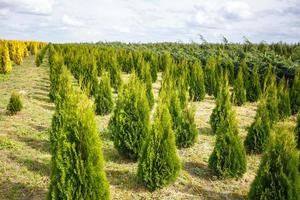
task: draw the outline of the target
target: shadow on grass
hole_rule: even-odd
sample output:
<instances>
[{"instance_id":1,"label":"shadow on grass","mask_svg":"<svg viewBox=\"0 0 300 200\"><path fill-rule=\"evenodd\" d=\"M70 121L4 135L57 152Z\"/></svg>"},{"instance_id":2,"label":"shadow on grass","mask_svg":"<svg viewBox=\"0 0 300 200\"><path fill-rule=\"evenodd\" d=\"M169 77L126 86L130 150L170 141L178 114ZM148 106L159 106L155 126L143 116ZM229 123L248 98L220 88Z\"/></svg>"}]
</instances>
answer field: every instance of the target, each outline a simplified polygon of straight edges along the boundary
<instances>
[{"instance_id":1,"label":"shadow on grass","mask_svg":"<svg viewBox=\"0 0 300 200\"><path fill-rule=\"evenodd\" d=\"M39 90L43 91L48 92L50 88L48 85L37 85L39 86L34 86L33 89L38 90Z\"/></svg>"},{"instance_id":2,"label":"shadow on grass","mask_svg":"<svg viewBox=\"0 0 300 200\"><path fill-rule=\"evenodd\" d=\"M102 147L103 151L104 157L106 161L113 162L119 164L125 164L134 163L136 162L130 159L128 159L121 155L119 153L114 147Z\"/></svg>"},{"instance_id":3,"label":"shadow on grass","mask_svg":"<svg viewBox=\"0 0 300 200\"><path fill-rule=\"evenodd\" d=\"M140 189L144 188L138 182L136 174L128 170L124 170L122 169L118 170L114 169L107 169L106 172L107 177L109 181L110 185L113 185L118 188L125 189L126 191L133 190L135 191L140 188Z\"/></svg>"},{"instance_id":4,"label":"shadow on grass","mask_svg":"<svg viewBox=\"0 0 300 200\"><path fill-rule=\"evenodd\" d=\"M48 105L42 104L39 106L46 110L52 111L55 110L55 106L53 105Z\"/></svg>"},{"instance_id":5,"label":"shadow on grass","mask_svg":"<svg viewBox=\"0 0 300 200\"><path fill-rule=\"evenodd\" d=\"M193 176L201 179L210 180L212 179L214 175L212 171L210 170L206 164L197 162L185 162L184 164L184 168L187 172Z\"/></svg>"},{"instance_id":6,"label":"shadow on grass","mask_svg":"<svg viewBox=\"0 0 300 200\"><path fill-rule=\"evenodd\" d=\"M200 199L219 200L221 199L224 200L242 200L246 199L246 197L240 194L236 193L228 193L220 192L209 190L200 186L199 186L192 184L188 184L187 186L191 192L192 193L202 198L198 198Z\"/></svg>"},{"instance_id":7,"label":"shadow on grass","mask_svg":"<svg viewBox=\"0 0 300 200\"><path fill-rule=\"evenodd\" d=\"M49 97L47 96L33 95L31 97L36 100L42 102L50 103L51 101Z\"/></svg>"},{"instance_id":8,"label":"shadow on grass","mask_svg":"<svg viewBox=\"0 0 300 200\"><path fill-rule=\"evenodd\" d=\"M48 97L48 95L49 93L45 91L34 91L33 94L37 96L43 96Z\"/></svg>"},{"instance_id":9,"label":"shadow on grass","mask_svg":"<svg viewBox=\"0 0 300 200\"><path fill-rule=\"evenodd\" d=\"M24 143L32 148L45 153L49 153L50 151L50 145L49 141L48 141L44 139L38 140L39 139L30 138L22 136L18 136L17 139L19 141Z\"/></svg>"},{"instance_id":10,"label":"shadow on grass","mask_svg":"<svg viewBox=\"0 0 300 200\"><path fill-rule=\"evenodd\" d=\"M47 194L47 192L46 190L42 188L29 186L28 184L18 182L14 182L9 180L5 180L5 181L0 182L0 199L20 199L24 200L39 199L45 199Z\"/></svg>"},{"instance_id":11,"label":"shadow on grass","mask_svg":"<svg viewBox=\"0 0 300 200\"><path fill-rule=\"evenodd\" d=\"M211 128L209 127L200 127L202 128L198 128L199 135L203 135L212 136L214 135Z\"/></svg>"}]
</instances>

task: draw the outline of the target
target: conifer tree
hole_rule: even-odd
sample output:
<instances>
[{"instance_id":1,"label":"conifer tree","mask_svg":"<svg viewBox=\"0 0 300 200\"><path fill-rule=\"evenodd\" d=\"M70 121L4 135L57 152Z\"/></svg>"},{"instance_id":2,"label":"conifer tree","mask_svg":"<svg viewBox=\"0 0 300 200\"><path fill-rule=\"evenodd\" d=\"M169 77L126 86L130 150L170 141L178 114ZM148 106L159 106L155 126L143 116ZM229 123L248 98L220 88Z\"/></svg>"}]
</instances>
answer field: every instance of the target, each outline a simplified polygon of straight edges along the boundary
<instances>
[{"instance_id":1,"label":"conifer tree","mask_svg":"<svg viewBox=\"0 0 300 200\"><path fill-rule=\"evenodd\" d=\"M16 52L14 60L17 65L21 65L23 62L22 53L19 45L16 45Z\"/></svg>"},{"instance_id":2,"label":"conifer tree","mask_svg":"<svg viewBox=\"0 0 300 200\"><path fill-rule=\"evenodd\" d=\"M246 62L245 58L240 61L239 69L243 70L242 71L243 77L243 86L246 91L248 91L248 90L251 86L250 87L251 82L250 84L250 79L249 68Z\"/></svg>"},{"instance_id":3,"label":"conifer tree","mask_svg":"<svg viewBox=\"0 0 300 200\"><path fill-rule=\"evenodd\" d=\"M278 103L277 88L276 79L274 73L270 78L269 83L270 84L266 87L265 92L267 104L267 107L269 114L271 125L272 125L278 121L279 119Z\"/></svg>"},{"instance_id":4,"label":"conifer tree","mask_svg":"<svg viewBox=\"0 0 300 200\"><path fill-rule=\"evenodd\" d=\"M138 178L145 186L151 190L154 190L158 188L161 188L171 183L176 179L179 174L181 166L179 158L176 151L175 137L172 128L172 123L168 108L163 102L163 100L160 100L155 116L151 131L146 140L141 152L141 156L139 160L138 169Z\"/></svg>"},{"instance_id":5,"label":"conifer tree","mask_svg":"<svg viewBox=\"0 0 300 200\"><path fill-rule=\"evenodd\" d=\"M95 99L96 109L96 113L100 115L104 115L109 113L112 111L113 107L112 91L110 83L110 78L108 73L103 73L98 89Z\"/></svg>"},{"instance_id":6,"label":"conifer tree","mask_svg":"<svg viewBox=\"0 0 300 200\"><path fill-rule=\"evenodd\" d=\"M205 95L205 86L203 70L201 65L197 62L196 62L191 65L189 77L189 91L190 99L192 99L194 101L200 101L204 99Z\"/></svg>"},{"instance_id":7,"label":"conifer tree","mask_svg":"<svg viewBox=\"0 0 300 200\"><path fill-rule=\"evenodd\" d=\"M234 89L232 97L234 103L239 106L243 105L246 101L246 91L244 83L243 68L240 68L238 72L237 77L234 83Z\"/></svg>"},{"instance_id":8,"label":"conifer tree","mask_svg":"<svg viewBox=\"0 0 300 200\"><path fill-rule=\"evenodd\" d=\"M12 64L10 59L9 50L6 43L3 45L2 52L2 56L0 61L1 61L0 65L1 67L0 72L5 74L6 73L10 73L12 69Z\"/></svg>"},{"instance_id":9,"label":"conifer tree","mask_svg":"<svg viewBox=\"0 0 300 200\"><path fill-rule=\"evenodd\" d=\"M219 89L214 87L216 87L215 73L216 67L216 59L214 57L210 57L207 62L205 70L205 87L207 94L211 96L214 93L215 89Z\"/></svg>"},{"instance_id":10,"label":"conifer tree","mask_svg":"<svg viewBox=\"0 0 300 200\"><path fill-rule=\"evenodd\" d=\"M223 178L228 177L241 177L246 171L246 155L244 147L239 135L234 112L231 110L229 110L227 116L221 121L219 126L217 130L217 136L215 146L213 151L209 159L209 166L214 172L218 176Z\"/></svg>"},{"instance_id":11,"label":"conifer tree","mask_svg":"<svg viewBox=\"0 0 300 200\"><path fill-rule=\"evenodd\" d=\"M216 133L218 128L223 120L227 118L229 116L230 112L232 106L231 106L229 90L228 81L227 75L225 74L223 85L220 85L219 90L219 94L216 100L216 107L214 108L212 113L210 117L210 122L213 134L214 133Z\"/></svg>"},{"instance_id":12,"label":"conifer tree","mask_svg":"<svg viewBox=\"0 0 300 200\"><path fill-rule=\"evenodd\" d=\"M109 123L109 129L112 135L115 147L119 152L122 155L133 160L137 160L143 143L145 139L149 133L149 119L150 111L148 103L144 86L133 71L128 84L123 87L120 91L114 112L112 117Z\"/></svg>"},{"instance_id":13,"label":"conifer tree","mask_svg":"<svg viewBox=\"0 0 300 200\"><path fill-rule=\"evenodd\" d=\"M294 78L292 87L290 91L291 107L293 115L300 111L300 71L299 71L295 73L295 77Z\"/></svg>"},{"instance_id":14,"label":"conifer tree","mask_svg":"<svg viewBox=\"0 0 300 200\"><path fill-rule=\"evenodd\" d=\"M110 65L108 69L110 71L111 85L116 91L117 91L120 86L121 86L122 82L121 75L121 71L118 65L117 59L116 56L111 56Z\"/></svg>"},{"instance_id":15,"label":"conifer tree","mask_svg":"<svg viewBox=\"0 0 300 200\"><path fill-rule=\"evenodd\" d=\"M254 122L251 125L248 130L248 133L244 143L247 153L261 153L265 151L268 142L270 137L271 127L268 110L267 111L266 103L265 99L261 99L258 107Z\"/></svg>"},{"instance_id":16,"label":"conifer tree","mask_svg":"<svg viewBox=\"0 0 300 200\"><path fill-rule=\"evenodd\" d=\"M69 95L59 107L56 107L56 111L52 120L52 129L50 134L51 150L52 157L51 162L52 171L51 169L50 186L48 195L48 199L91 199L95 200L102 199L109 199L109 184L106 178L104 167L104 163L101 140L97 130L94 111L91 103L86 96L76 92Z\"/></svg>"},{"instance_id":17,"label":"conifer tree","mask_svg":"<svg viewBox=\"0 0 300 200\"><path fill-rule=\"evenodd\" d=\"M22 110L23 106L21 99L20 94L19 94L15 92L14 91L11 95L9 102L7 106L7 112L8 110L9 114L14 115L18 112Z\"/></svg>"},{"instance_id":18,"label":"conifer tree","mask_svg":"<svg viewBox=\"0 0 300 200\"><path fill-rule=\"evenodd\" d=\"M297 146L299 150L300 148L300 111L297 116L297 124L295 130L297 142Z\"/></svg>"},{"instance_id":19,"label":"conifer tree","mask_svg":"<svg viewBox=\"0 0 300 200\"><path fill-rule=\"evenodd\" d=\"M294 136L288 129L284 127L285 128L276 128L276 132L272 136L269 144L265 153L263 157L257 174L251 186L251 188L248 194L248 199L251 200L263 199L282 200L298 200L300 197L299 188L300 190L300 179L298 170L299 162L299 155L296 149L296 145L295 141Z\"/></svg>"},{"instance_id":20,"label":"conifer tree","mask_svg":"<svg viewBox=\"0 0 300 200\"><path fill-rule=\"evenodd\" d=\"M143 81L145 85L147 98L149 103L149 107L152 108L154 104L154 97L152 87L152 79L150 69L150 65L148 63L144 62L142 65L141 73L140 77L142 81Z\"/></svg>"},{"instance_id":21,"label":"conifer tree","mask_svg":"<svg viewBox=\"0 0 300 200\"><path fill-rule=\"evenodd\" d=\"M289 92L285 78L282 78L279 84L278 89L278 107L279 115L280 119L284 119L290 116L291 115L290 100Z\"/></svg>"},{"instance_id":22,"label":"conifer tree","mask_svg":"<svg viewBox=\"0 0 300 200\"><path fill-rule=\"evenodd\" d=\"M258 100L261 96L262 95L261 88L260 79L258 73L258 66L256 65L255 64L252 70L252 75L248 78L250 78L249 85L249 87L245 89L247 89L246 96L247 94L247 100L251 101L249 102L254 102Z\"/></svg>"}]
</instances>

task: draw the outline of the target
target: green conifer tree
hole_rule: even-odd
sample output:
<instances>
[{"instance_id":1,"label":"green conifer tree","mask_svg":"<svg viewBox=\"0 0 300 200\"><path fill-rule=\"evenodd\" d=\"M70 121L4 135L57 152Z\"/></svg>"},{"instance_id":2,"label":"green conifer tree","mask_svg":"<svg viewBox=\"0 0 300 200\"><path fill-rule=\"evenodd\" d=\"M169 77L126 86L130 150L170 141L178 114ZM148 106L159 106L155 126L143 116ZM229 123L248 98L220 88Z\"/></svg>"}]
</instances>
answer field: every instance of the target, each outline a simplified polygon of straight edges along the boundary
<instances>
[{"instance_id":1,"label":"green conifer tree","mask_svg":"<svg viewBox=\"0 0 300 200\"><path fill-rule=\"evenodd\" d=\"M142 81L143 81L145 85L147 98L149 103L149 107L152 108L154 104L154 97L152 87L152 79L150 70L150 66L149 63L144 62L142 65L141 73L140 77Z\"/></svg>"},{"instance_id":2,"label":"green conifer tree","mask_svg":"<svg viewBox=\"0 0 300 200\"><path fill-rule=\"evenodd\" d=\"M143 143L145 139L149 133L149 117L150 113L149 104L147 100L146 94L144 86L133 71L128 84L124 86L124 89L121 89L116 103L116 107L114 110L113 115L109 123L109 129L112 135L115 147L119 152L122 155L133 160L137 160Z\"/></svg>"},{"instance_id":3,"label":"green conifer tree","mask_svg":"<svg viewBox=\"0 0 300 200\"><path fill-rule=\"evenodd\" d=\"M1 63L0 63L1 65L0 72L5 74L6 73L10 73L12 69L12 64L10 59L9 50L6 43L3 45L2 52Z\"/></svg>"},{"instance_id":4,"label":"green conifer tree","mask_svg":"<svg viewBox=\"0 0 300 200\"><path fill-rule=\"evenodd\" d=\"M261 88L260 80L258 72L258 66L256 65L255 64L252 70L252 75L248 78L250 78L249 85L249 87L245 89L247 89L246 96L247 94L247 100L251 102L254 102L258 100L261 96L262 95Z\"/></svg>"},{"instance_id":5,"label":"green conifer tree","mask_svg":"<svg viewBox=\"0 0 300 200\"><path fill-rule=\"evenodd\" d=\"M18 112L22 110L23 106L21 99L21 98L20 94L16 93L17 92L12 92L9 102L7 106L7 110L9 114L14 115Z\"/></svg>"},{"instance_id":6,"label":"green conifer tree","mask_svg":"<svg viewBox=\"0 0 300 200\"><path fill-rule=\"evenodd\" d=\"M288 129L284 127L285 128L276 128L276 132L272 136L269 144L267 148L266 152L263 157L256 177L251 186L251 188L248 194L248 199L251 200L263 199L282 200L296 200L300 199L300 179L298 170L299 162L299 155L296 149L296 145L295 141L294 136Z\"/></svg>"},{"instance_id":7,"label":"green conifer tree","mask_svg":"<svg viewBox=\"0 0 300 200\"><path fill-rule=\"evenodd\" d=\"M200 101L204 99L205 95L205 86L203 70L201 65L197 62L196 62L191 65L189 77L189 93L190 99L192 99L194 101Z\"/></svg>"},{"instance_id":8,"label":"green conifer tree","mask_svg":"<svg viewBox=\"0 0 300 200\"><path fill-rule=\"evenodd\" d=\"M217 88L215 88L216 86L215 74L216 64L216 59L214 57L210 57L207 62L205 70L205 87L207 94L211 96Z\"/></svg>"},{"instance_id":9,"label":"green conifer tree","mask_svg":"<svg viewBox=\"0 0 300 200\"><path fill-rule=\"evenodd\" d=\"M299 150L300 148L300 111L297 116L297 124L295 130L297 141L297 146Z\"/></svg>"},{"instance_id":10,"label":"green conifer tree","mask_svg":"<svg viewBox=\"0 0 300 200\"><path fill-rule=\"evenodd\" d=\"M276 79L274 73L270 78L269 83L270 84L266 87L265 92L267 104L267 107L269 114L271 125L272 125L278 121L279 119L278 103L277 88Z\"/></svg>"},{"instance_id":11,"label":"green conifer tree","mask_svg":"<svg viewBox=\"0 0 300 200\"><path fill-rule=\"evenodd\" d=\"M141 156L139 160L138 169L138 179L148 188L152 190L163 187L172 182L176 179L179 174L181 166L179 158L176 151L175 137L174 133L172 129L172 124L171 117L168 110L167 105L163 104L163 100L160 100L155 116L154 122L151 129L151 133L147 137L142 149Z\"/></svg>"},{"instance_id":12,"label":"green conifer tree","mask_svg":"<svg viewBox=\"0 0 300 200\"><path fill-rule=\"evenodd\" d=\"M232 99L235 104L239 106L243 105L246 101L247 100L246 95L246 91L244 83L243 68L240 68L238 72L237 77L234 83L234 88L233 92Z\"/></svg>"},{"instance_id":13,"label":"green conifer tree","mask_svg":"<svg viewBox=\"0 0 300 200\"><path fill-rule=\"evenodd\" d=\"M266 103L265 99L261 99L258 107L254 122L251 125L248 130L248 133L246 138L244 142L247 153L261 153L265 151L267 144L269 141L270 136L271 128L268 110L267 111Z\"/></svg>"},{"instance_id":14,"label":"green conifer tree","mask_svg":"<svg viewBox=\"0 0 300 200\"><path fill-rule=\"evenodd\" d=\"M109 74L105 72L102 76L101 79L95 99L96 109L96 113L100 115L104 115L109 113L112 111L113 107L112 91L110 83L110 79Z\"/></svg>"},{"instance_id":15,"label":"green conifer tree","mask_svg":"<svg viewBox=\"0 0 300 200\"><path fill-rule=\"evenodd\" d=\"M295 73L295 76L293 80L293 84L291 89L290 91L291 105L292 113L295 114L300 111L300 71L299 71Z\"/></svg>"},{"instance_id":16,"label":"green conifer tree","mask_svg":"<svg viewBox=\"0 0 300 200\"><path fill-rule=\"evenodd\" d=\"M278 107L279 115L280 119L284 119L290 116L291 114L290 99L289 92L285 78L282 78L279 84L278 89Z\"/></svg>"}]
</instances>

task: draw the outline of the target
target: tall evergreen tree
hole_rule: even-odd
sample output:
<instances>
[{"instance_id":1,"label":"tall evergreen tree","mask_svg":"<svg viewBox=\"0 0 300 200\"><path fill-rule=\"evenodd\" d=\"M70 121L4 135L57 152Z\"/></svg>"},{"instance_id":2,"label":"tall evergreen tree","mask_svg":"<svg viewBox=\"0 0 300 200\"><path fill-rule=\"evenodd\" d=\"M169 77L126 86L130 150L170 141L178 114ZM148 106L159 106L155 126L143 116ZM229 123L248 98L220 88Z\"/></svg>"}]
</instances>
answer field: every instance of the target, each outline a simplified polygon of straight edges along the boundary
<instances>
[{"instance_id":1,"label":"tall evergreen tree","mask_svg":"<svg viewBox=\"0 0 300 200\"><path fill-rule=\"evenodd\" d=\"M291 105L292 113L295 114L300 111L300 71L299 71L295 73L295 76L293 80L293 84L291 89L290 91Z\"/></svg>"},{"instance_id":2,"label":"tall evergreen tree","mask_svg":"<svg viewBox=\"0 0 300 200\"><path fill-rule=\"evenodd\" d=\"M300 148L300 113L299 111L297 118L297 124L295 130L297 141L297 146L299 150Z\"/></svg>"},{"instance_id":3,"label":"tall evergreen tree","mask_svg":"<svg viewBox=\"0 0 300 200\"><path fill-rule=\"evenodd\" d=\"M207 62L205 70L205 88L208 95L213 95L215 89L219 89L214 87L216 87L215 73L216 65L216 59L214 57L210 57Z\"/></svg>"},{"instance_id":4,"label":"tall evergreen tree","mask_svg":"<svg viewBox=\"0 0 300 200\"><path fill-rule=\"evenodd\" d=\"M246 91L244 83L243 68L240 68L238 72L237 77L234 83L234 88L232 96L232 99L235 104L239 106L243 105L246 101L247 100L246 95Z\"/></svg>"},{"instance_id":5,"label":"tall evergreen tree","mask_svg":"<svg viewBox=\"0 0 300 200\"><path fill-rule=\"evenodd\" d=\"M246 96L247 94L247 100L251 101L249 102L254 102L258 100L261 96L262 95L261 88L260 79L258 73L258 66L256 65L255 64L252 70L252 75L248 78L250 78L249 85L249 87L245 89L247 89Z\"/></svg>"},{"instance_id":6,"label":"tall evergreen tree","mask_svg":"<svg viewBox=\"0 0 300 200\"><path fill-rule=\"evenodd\" d=\"M70 94L58 108L57 106L52 122L52 128L50 136L52 159L52 169L48 199L98 199L109 199L109 184L106 178L104 167L104 163L101 140L97 130L94 111L91 102L86 96L76 92L76 93Z\"/></svg>"},{"instance_id":7,"label":"tall evergreen tree","mask_svg":"<svg viewBox=\"0 0 300 200\"><path fill-rule=\"evenodd\" d=\"M112 91L110 83L110 78L108 73L106 72L102 75L101 79L95 99L96 109L96 113L100 115L104 115L109 113L112 111L113 107Z\"/></svg>"},{"instance_id":8,"label":"tall evergreen tree","mask_svg":"<svg viewBox=\"0 0 300 200\"><path fill-rule=\"evenodd\" d=\"M223 120L227 118L229 115L232 108L230 100L229 88L228 84L228 80L227 75L225 75L223 83L225 85L220 85L219 90L219 94L216 100L216 107L214 108L212 113L210 117L210 122L213 134L214 133L216 133L218 128Z\"/></svg>"},{"instance_id":9,"label":"tall evergreen tree","mask_svg":"<svg viewBox=\"0 0 300 200\"><path fill-rule=\"evenodd\" d=\"M289 117L291 115L290 100L289 92L285 78L282 78L279 84L278 89L278 107L279 115L280 119L283 119Z\"/></svg>"},{"instance_id":10,"label":"tall evergreen tree","mask_svg":"<svg viewBox=\"0 0 300 200\"><path fill-rule=\"evenodd\" d=\"M269 141L271 129L270 121L265 99L261 99L258 107L254 122L251 125L248 130L248 133L246 138L244 142L247 153L261 153L265 151L267 144Z\"/></svg>"},{"instance_id":11,"label":"tall evergreen tree","mask_svg":"<svg viewBox=\"0 0 300 200\"><path fill-rule=\"evenodd\" d=\"M6 43L3 45L2 52L2 56L0 62L1 60L0 67L1 65L0 72L3 73L10 73L12 69L12 64L10 59L9 50Z\"/></svg>"},{"instance_id":12,"label":"tall evergreen tree","mask_svg":"<svg viewBox=\"0 0 300 200\"><path fill-rule=\"evenodd\" d=\"M217 130L217 136L215 146L213 151L209 159L209 166L214 172L217 176L222 177L241 177L246 171L246 155L244 147L239 135L234 112L230 109L227 115L221 122Z\"/></svg>"},{"instance_id":13,"label":"tall evergreen tree","mask_svg":"<svg viewBox=\"0 0 300 200\"><path fill-rule=\"evenodd\" d=\"M152 87L152 79L150 69L150 65L148 63L144 62L142 65L141 73L140 77L142 81L143 81L145 85L147 98L149 103L149 107L152 108L154 104L154 97Z\"/></svg>"},{"instance_id":14,"label":"tall evergreen tree","mask_svg":"<svg viewBox=\"0 0 300 200\"><path fill-rule=\"evenodd\" d=\"M191 65L189 77L189 91L190 99L192 99L194 101L200 101L204 99L205 95L205 86L203 70L201 65L197 62L196 62Z\"/></svg>"},{"instance_id":15,"label":"tall evergreen tree","mask_svg":"<svg viewBox=\"0 0 300 200\"><path fill-rule=\"evenodd\" d=\"M123 87L120 91L116 104L116 108L114 110L113 115L109 123L109 129L112 135L115 147L119 152L122 155L133 160L137 160L143 143L145 139L149 133L149 117L150 113L149 104L147 100L146 94L144 86L133 71L128 84Z\"/></svg>"},{"instance_id":16,"label":"tall evergreen tree","mask_svg":"<svg viewBox=\"0 0 300 200\"><path fill-rule=\"evenodd\" d=\"M268 87L267 85L265 91L265 92L267 104L267 107L269 114L271 125L272 125L278 121L279 119L278 103L277 88L276 79L274 73L270 78Z\"/></svg>"},{"instance_id":17,"label":"tall evergreen tree","mask_svg":"<svg viewBox=\"0 0 300 200\"><path fill-rule=\"evenodd\" d=\"M171 117L168 110L167 105L163 104L163 100L160 100L155 116L153 126L152 124L151 132L148 136L142 149L141 156L139 160L138 169L138 179L148 188L152 190L163 187L172 182L176 179L179 174L181 166L179 158L176 151L175 137L174 133L172 129L172 124Z\"/></svg>"},{"instance_id":18,"label":"tall evergreen tree","mask_svg":"<svg viewBox=\"0 0 300 200\"><path fill-rule=\"evenodd\" d=\"M276 131L271 138L270 143L267 148L266 152L263 157L257 174L255 179L252 184L248 197L249 200L265 199L280 200L296 200L300 199L300 179L298 170L299 162L299 155L296 149L296 145L295 141L294 136L287 128L276 128Z\"/></svg>"}]
</instances>

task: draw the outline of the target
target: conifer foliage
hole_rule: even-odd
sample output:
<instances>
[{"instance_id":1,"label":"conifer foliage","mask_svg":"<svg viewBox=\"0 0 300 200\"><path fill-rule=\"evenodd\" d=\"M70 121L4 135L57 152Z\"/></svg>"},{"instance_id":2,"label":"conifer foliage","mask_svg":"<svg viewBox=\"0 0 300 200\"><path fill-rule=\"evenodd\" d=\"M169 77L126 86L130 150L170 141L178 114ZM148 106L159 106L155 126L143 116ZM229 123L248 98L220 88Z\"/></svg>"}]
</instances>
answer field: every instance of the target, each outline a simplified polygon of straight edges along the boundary
<instances>
[{"instance_id":1,"label":"conifer foliage","mask_svg":"<svg viewBox=\"0 0 300 200\"><path fill-rule=\"evenodd\" d=\"M247 153L261 153L265 150L270 137L271 130L271 126L269 118L269 114L266 106L266 102L265 99L261 99L257 111L254 122L251 125L248 130L248 133L244 143Z\"/></svg>"},{"instance_id":2,"label":"conifer foliage","mask_svg":"<svg viewBox=\"0 0 300 200\"><path fill-rule=\"evenodd\" d=\"M192 99L194 101L200 101L204 99L205 95L205 86L203 70L201 65L197 62L196 62L191 65L189 77L189 91L190 99Z\"/></svg>"},{"instance_id":3,"label":"conifer foliage","mask_svg":"<svg viewBox=\"0 0 300 200\"><path fill-rule=\"evenodd\" d=\"M247 99L246 95L246 91L245 87L244 82L243 68L240 67L238 72L237 77L234 83L234 89L232 98L234 103L239 106L243 105L246 101Z\"/></svg>"},{"instance_id":4,"label":"conifer foliage","mask_svg":"<svg viewBox=\"0 0 300 200\"><path fill-rule=\"evenodd\" d=\"M299 164L299 155L296 149L296 145L295 141L294 136L285 126L280 128L276 128L277 131L272 136L269 144L267 148L266 152L263 157L257 174L255 179L252 184L248 197L249 200L265 199L284 200L296 200L300 199L300 195L299 191L300 187L300 180L298 168Z\"/></svg>"},{"instance_id":5,"label":"conifer foliage","mask_svg":"<svg viewBox=\"0 0 300 200\"><path fill-rule=\"evenodd\" d=\"M7 73L11 72L12 68L12 64L10 59L9 50L6 43L5 43L3 48L2 48L0 63L0 73Z\"/></svg>"},{"instance_id":6,"label":"conifer foliage","mask_svg":"<svg viewBox=\"0 0 300 200\"><path fill-rule=\"evenodd\" d=\"M296 72L293 82L293 84L290 92L291 104L292 113L295 114L300 111L300 71Z\"/></svg>"},{"instance_id":7,"label":"conifer foliage","mask_svg":"<svg viewBox=\"0 0 300 200\"><path fill-rule=\"evenodd\" d=\"M15 92L14 91L11 95L9 102L7 106L7 110L9 113L9 114L13 115L22 110L23 107L20 94L19 94Z\"/></svg>"},{"instance_id":8,"label":"conifer foliage","mask_svg":"<svg viewBox=\"0 0 300 200\"><path fill-rule=\"evenodd\" d=\"M113 115L109 123L109 129L112 135L115 147L119 152L122 155L133 160L137 160L143 143L145 139L149 133L149 118L150 112L149 105L147 99L145 90L144 85L136 76L135 72L133 72L127 85L126 84L122 90L121 88L119 95Z\"/></svg>"},{"instance_id":9,"label":"conifer foliage","mask_svg":"<svg viewBox=\"0 0 300 200\"><path fill-rule=\"evenodd\" d=\"M151 190L154 190L158 188L161 188L174 181L178 175L181 167L179 158L176 151L175 137L174 133L172 129L172 121L167 106L160 100L155 116L154 122L152 126L150 134L148 135L144 145L142 149L141 156L139 160L138 169L138 178L145 186Z\"/></svg>"},{"instance_id":10,"label":"conifer foliage","mask_svg":"<svg viewBox=\"0 0 300 200\"><path fill-rule=\"evenodd\" d=\"M98 89L95 99L96 109L96 113L100 115L104 115L109 113L112 111L113 107L112 91L110 83L110 78L108 73L103 73Z\"/></svg>"},{"instance_id":11,"label":"conifer foliage","mask_svg":"<svg viewBox=\"0 0 300 200\"><path fill-rule=\"evenodd\" d=\"M287 84L285 78L282 78L279 84L278 89L278 107L279 115L280 119L283 119L289 117L291 115L290 100L289 92Z\"/></svg>"},{"instance_id":12,"label":"conifer foliage","mask_svg":"<svg viewBox=\"0 0 300 200\"><path fill-rule=\"evenodd\" d=\"M261 88L260 80L258 72L258 67L259 66L255 65L253 67L251 76L249 77L250 79L249 83L246 94L247 96L247 100L251 101L249 102L254 102L258 100L261 96L262 95Z\"/></svg>"},{"instance_id":13,"label":"conifer foliage","mask_svg":"<svg viewBox=\"0 0 300 200\"><path fill-rule=\"evenodd\" d=\"M269 83L265 84L266 87L265 92L267 104L267 107L269 114L271 125L272 125L278 121L279 119L278 103L277 88L276 79L274 73L269 79Z\"/></svg>"},{"instance_id":14,"label":"conifer foliage","mask_svg":"<svg viewBox=\"0 0 300 200\"><path fill-rule=\"evenodd\" d=\"M300 111L297 116L297 124L295 130L297 141L297 146L299 150L300 148Z\"/></svg>"}]
</instances>

